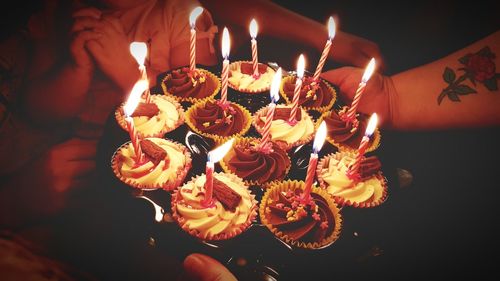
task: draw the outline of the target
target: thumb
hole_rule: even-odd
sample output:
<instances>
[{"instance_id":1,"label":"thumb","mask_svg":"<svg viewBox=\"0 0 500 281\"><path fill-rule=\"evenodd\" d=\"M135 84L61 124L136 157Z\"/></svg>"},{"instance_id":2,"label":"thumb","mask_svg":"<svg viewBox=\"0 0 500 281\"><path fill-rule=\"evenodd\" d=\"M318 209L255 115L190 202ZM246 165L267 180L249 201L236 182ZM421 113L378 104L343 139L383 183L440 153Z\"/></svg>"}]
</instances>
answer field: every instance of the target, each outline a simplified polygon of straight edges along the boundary
<instances>
[{"instance_id":1,"label":"thumb","mask_svg":"<svg viewBox=\"0 0 500 281\"><path fill-rule=\"evenodd\" d=\"M185 273L189 280L212 281L233 281L237 280L233 274L226 268L220 263L214 259L204 255L195 253L188 256L184 261L183 265Z\"/></svg>"}]
</instances>

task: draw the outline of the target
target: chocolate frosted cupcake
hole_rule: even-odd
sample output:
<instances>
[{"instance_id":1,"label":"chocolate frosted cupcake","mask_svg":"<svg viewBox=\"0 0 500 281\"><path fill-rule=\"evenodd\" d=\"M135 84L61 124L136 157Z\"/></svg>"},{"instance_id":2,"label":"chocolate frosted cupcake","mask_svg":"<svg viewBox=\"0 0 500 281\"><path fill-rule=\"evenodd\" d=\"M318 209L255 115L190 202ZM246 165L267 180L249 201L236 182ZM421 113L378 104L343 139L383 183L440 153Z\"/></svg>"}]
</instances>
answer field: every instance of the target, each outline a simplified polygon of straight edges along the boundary
<instances>
[{"instance_id":1,"label":"chocolate frosted cupcake","mask_svg":"<svg viewBox=\"0 0 500 281\"><path fill-rule=\"evenodd\" d=\"M251 126L251 115L246 109L238 104L230 102L222 103L218 100L209 100L207 101L197 103L190 107L186 113L186 122L190 128L199 134L217 141L217 142L221 142L228 138L245 134Z\"/></svg>"},{"instance_id":2,"label":"chocolate frosted cupcake","mask_svg":"<svg viewBox=\"0 0 500 281\"><path fill-rule=\"evenodd\" d=\"M207 99L216 95L220 89L221 84L219 78L207 70L197 68L193 74L188 67L184 67L172 71L163 78L161 84L164 94L169 95L180 101L184 101L195 102Z\"/></svg>"},{"instance_id":3,"label":"chocolate frosted cupcake","mask_svg":"<svg viewBox=\"0 0 500 281\"><path fill-rule=\"evenodd\" d=\"M336 100L336 92L330 84L321 78L319 82L315 82L312 77L305 77L301 89L299 99L299 105L307 110L315 110L320 112L324 112L330 109ZM293 99L295 89L296 77L294 76L287 76L282 81L280 89L281 96L284 98L287 104L291 103Z\"/></svg>"},{"instance_id":4,"label":"chocolate frosted cupcake","mask_svg":"<svg viewBox=\"0 0 500 281\"><path fill-rule=\"evenodd\" d=\"M264 93L269 91L273 76L274 76L275 72L272 68L265 64L259 63L258 66L259 76L257 77L253 76L253 67L252 62L244 61L237 61L229 64L229 72L228 85L233 89L242 92L251 94Z\"/></svg>"},{"instance_id":5,"label":"chocolate frosted cupcake","mask_svg":"<svg viewBox=\"0 0 500 281\"><path fill-rule=\"evenodd\" d=\"M258 185L264 187L277 180L282 180L287 175L291 165L291 161L286 151L273 142L268 142L265 146L260 146L260 140L253 138L238 138L230 151L225 156L220 163L223 170L229 173L233 173L242 178L247 183L251 185Z\"/></svg>"},{"instance_id":6,"label":"chocolate frosted cupcake","mask_svg":"<svg viewBox=\"0 0 500 281\"><path fill-rule=\"evenodd\" d=\"M260 204L259 213L262 223L276 236L293 246L303 248L312 249L316 249L328 246L336 240L340 234L342 220L338 207L324 190L314 187L312 189L310 202L305 204L301 197L304 186L304 182L292 181L285 181L274 184L267 190L262 199Z\"/></svg>"},{"instance_id":7,"label":"chocolate frosted cupcake","mask_svg":"<svg viewBox=\"0 0 500 281\"><path fill-rule=\"evenodd\" d=\"M325 121L328 128L327 141L341 150L356 151L358 148L365 133L369 118L368 116L360 113L354 122L346 122L341 116L345 114L347 107L338 112L333 109L330 111L324 113L318 121L318 125L323 120ZM377 128L370 139L366 152L374 151L379 145L381 136L380 132Z\"/></svg>"},{"instance_id":8,"label":"chocolate frosted cupcake","mask_svg":"<svg viewBox=\"0 0 500 281\"><path fill-rule=\"evenodd\" d=\"M335 201L339 204L363 208L376 206L384 202L387 196L387 186L386 181L381 172L381 164L377 157L373 156L363 158L361 162L359 173L359 180L353 180L347 174L349 168L355 160L356 154L351 152L337 152L337 153L326 156L318 163L317 172L318 177L321 187L325 188L327 192L333 196Z\"/></svg>"}]
</instances>

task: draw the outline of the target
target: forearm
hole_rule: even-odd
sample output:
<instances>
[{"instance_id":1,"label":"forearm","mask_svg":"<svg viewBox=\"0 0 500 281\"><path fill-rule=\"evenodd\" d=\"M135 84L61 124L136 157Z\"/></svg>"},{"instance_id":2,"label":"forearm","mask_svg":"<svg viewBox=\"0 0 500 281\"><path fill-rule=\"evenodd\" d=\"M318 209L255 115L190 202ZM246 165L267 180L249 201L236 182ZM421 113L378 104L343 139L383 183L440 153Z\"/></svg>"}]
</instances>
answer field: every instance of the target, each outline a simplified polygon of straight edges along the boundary
<instances>
[{"instance_id":1,"label":"forearm","mask_svg":"<svg viewBox=\"0 0 500 281\"><path fill-rule=\"evenodd\" d=\"M496 86L500 75L491 69L492 63L496 66L500 65L500 31L497 32L469 46L437 61L391 76L397 94L392 97L392 126L399 129L424 129L459 127L488 126L500 124L500 92ZM465 63L467 55L472 55L476 54L487 46L494 56L489 64L485 58L478 60L483 68L480 74L474 74L472 70L478 68L471 65L472 62ZM449 69L444 75L445 69Z\"/></svg>"}]
</instances>

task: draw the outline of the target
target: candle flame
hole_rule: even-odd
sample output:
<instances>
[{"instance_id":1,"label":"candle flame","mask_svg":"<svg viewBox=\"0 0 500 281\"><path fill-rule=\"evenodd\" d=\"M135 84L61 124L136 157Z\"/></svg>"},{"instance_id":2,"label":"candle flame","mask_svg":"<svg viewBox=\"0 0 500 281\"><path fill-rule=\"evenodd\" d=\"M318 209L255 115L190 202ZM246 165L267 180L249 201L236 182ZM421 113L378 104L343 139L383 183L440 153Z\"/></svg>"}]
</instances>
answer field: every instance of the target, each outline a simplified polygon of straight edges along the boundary
<instances>
[{"instance_id":1,"label":"candle flame","mask_svg":"<svg viewBox=\"0 0 500 281\"><path fill-rule=\"evenodd\" d=\"M374 71L375 67L375 60L376 59L372 58L366 68L364 73L362 77L362 82L366 84L372 75Z\"/></svg>"},{"instance_id":2,"label":"candle flame","mask_svg":"<svg viewBox=\"0 0 500 281\"><path fill-rule=\"evenodd\" d=\"M224 26L222 37L222 54L223 58L227 59L229 55L230 47L230 39L228 29L225 27Z\"/></svg>"},{"instance_id":3,"label":"candle flame","mask_svg":"<svg viewBox=\"0 0 500 281\"><path fill-rule=\"evenodd\" d=\"M313 151L314 153L318 153L321 149L325 141L327 133L327 129L325 121L322 121L316 133L313 143Z\"/></svg>"},{"instance_id":4,"label":"candle flame","mask_svg":"<svg viewBox=\"0 0 500 281\"><path fill-rule=\"evenodd\" d=\"M143 66L147 55L147 47L146 43L142 42L132 42L130 45L130 52L140 66Z\"/></svg>"},{"instance_id":5,"label":"candle flame","mask_svg":"<svg viewBox=\"0 0 500 281\"><path fill-rule=\"evenodd\" d=\"M281 67L279 67L274 76L272 81L270 93L271 100L273 103L277 103L279 100L279 90L282 78L282 71Z\"/></svg>"},{"instance_id":6,"label":"candle flame","mask_svg":"<svg viewBox=\"0 0 500 281\"><path fill-rule=\"evenodd\" d=\"M305 62L305 60L303 55L302 53L299 57L297 67L297 76L300 78L302 78L304 74Z\"/></svg>"},{"instance_id":7,"label":"candle flame","mask_svg":"<svg viewBox=\"0 0 500 281\"><path fill-rule=\"evenodd\" d=\"M336 31L336 25L334 20L333 17L329 17L328 24L328 32L329 40L331 40L335 37Z\"/></svg>"},{"instance_id":8,"label":"candle flame","mask_svg":"<svg viewBox=\"0 0 500 281\"><path fill-rule=\"evenodd\" d=\"M370 118L365 132L365 136L370 137L374 132L376 128L378 121L378 117L376 113L373 113Z\"/></svg>"},{"instance_id":9,"label":"candle flame","mask_svg":"<svg viewBox=\"0 0 500 281\"><path fill-rule=\"evenodd\" d=\"M218 162L225 156L232 146L234 141L234 138L233 138L222 145L216 148L209 152L207 157L208 162L210 162L214 163Z\"/></svg>"},{"instance_id":10,"label":"candle flame","mask_svg":"<svg viewBox=\"0 0 500 281\"><path fill-rule=\"evenodd\" d=\"M130 117L135 110L140 101L141 95L149 86L149 84L147 80L140 79L136 84L135 84L124 106L123 107L124 112L127 117Z\"/></svg>"},{"instance_id":11,"label":"candle flame","mask_svg":"<svg viewBox=\"0 0 500 281\"><path fill-rule=\"evenodd\" d=\"M197 17L202 14L203 10L203 8L199 6L195 8L194 8L190 14L189 19L190 26L194 29Z\"/></svg>"},{"instance_id":12,"label":"candle flame","mask_svg":"<svg viewBox=\"0 0 500 281\"><path fill-rule=\"evenodd\" d=\"M258 25L255 19L252 19L250 23L249 29L251 37L254 39L257 37L258 29Z\"/></svg>"}]
</instances>

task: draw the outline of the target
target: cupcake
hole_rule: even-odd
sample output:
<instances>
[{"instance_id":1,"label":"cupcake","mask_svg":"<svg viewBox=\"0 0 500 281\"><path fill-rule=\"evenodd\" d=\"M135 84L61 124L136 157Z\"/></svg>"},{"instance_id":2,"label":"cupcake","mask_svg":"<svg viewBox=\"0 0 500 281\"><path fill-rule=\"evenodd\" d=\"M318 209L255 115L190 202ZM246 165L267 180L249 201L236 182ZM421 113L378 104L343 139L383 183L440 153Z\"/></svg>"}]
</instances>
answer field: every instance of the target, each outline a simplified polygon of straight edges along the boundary
<instances>
[{"instance_id":1,"label":"cupcake","mask_svg":"<svg viewBox=\"0 0 500 281\"><path fill-rule=\"evenodd\" d=\"M201 202L204 198L204 193L205 175L197 176L174 192L171 203L173 217L178 223L183 230L194 236L204 240L222 240L229 239L245 231L251 224L254 220L257 214L257 203L242 179L232 174L222 173L213 173L213 196L214 204L209 207L204 207Z\"/></svg>"},{"instance_id":2,"label":"cupcake","mask_svg":"<svg viewBox=\"0 0 500 281\"><path fill-rule=\"evenodd\" d=\"M191 157L186 147L180 144L161 138L145 138L140 141L140 146L145 157L144 162L140 163L136 162L135 152L132 143L128 142L121 146L114 154L112 158L112 168L115 175L123 182L133 187L143 189L155 189L162 188L166 190L172 190L178 187L183 181L187 173L191 167Z\"/></svg>"},{"instance_id":3,"label":"cupcake","mask_svg":"<svg viewBox=\"0 0 500 281\"><path fill-rule=\"evenodd\" d=\"M301 89L299 97L299 105L307 110L315 110L320 112L324 112L330 109L336 100L336 92L330 84L323 79L319 79L319 82L315 82L312 77L305 77ZM290 104L293 100L295 88L296 78L295 76L287 76L282 81L280 89L281 96L285 99L286 103Z\"/></svg>"},{"instance_id":4,"label":"cupcake","mask_svg":"<svg viewBox=\"0 0 500 281\"><path fill-rule=\"evenodd\" d=\"M179 103L171 97L162 95L151 95L150 103L140 102L132 115L135 128L138 134L141 138L152 137L162 137L167 133L174 130L184 123L184 111ZM123 111L123 106L120 106L115 112L115 117L119 125L125 130L127 130L127 123Z\"/></svg>"},{"instance_id":5,"label":"cupcake","mask_svg":"<svg viewBox=\"0 0 500 281\"><path fill-rule=\"evenodd\" d=\"M318 124L323 120L325 121L328 129L327 141L341 150L356 151L358 148L365 133L369 120L369 116L359 113L356 120L353 122L347 122L343 117L347 111L347 107L345 107L339 112L337 112L333 109L323 114L318 122ZM381 136L380 132L377 128L370 139L366 152L374 151L379 145Z\"/></svg>"},{"instance_id":6,"label":"cupcake","mask_svg":"<svg viewBox=\"0 0 500 281\"><path fill-rule=\"evenodd\" d=\"M291 125L288 121L292 107L285 105L277 105L275 110L273 119L270 130L271 140L279 144L287 150L293 147L307 143L313 138L314 130L314 123L312 118L304 109L300 108L296 117L296 124ZM265 107L256 112L253 118L253 124L257 131L262 134L263 129L266 119L268 107Z\"/></svg>"},{"instance_id":7,"label":"cupcake","mask_svg":"<svg viewBox=\"0 0 500 281\"><path fill-rule=\"evenodd\" d=\"M275 235L279 238L292 246L309 249L316 249L325 247L331 244L339 237L342 219L337 206L326 192L322 189L313 187L310 194L311 198L310 202L305 202L301 197L305 183L301 181L283 181L275 184L268 188L261 201L259 212L261 222Z\"/></svg>"},{"instance_id":8,"label":"cupcake","mask_svg":"<svg viewBox=\"0 0 500 281\"><path fill-rule=\"evenodd\" d=\"M232 148L225 156L220 163L223 170L229 173L233 173L240 177L247 183L251 185L267 186L274 181L283 179L287 175L291 165L291 161L286 151L275 143L269 142L262 146L260 144L260 140L253 138L238 138Z\"/></svg>"},{"instance_id":9,"label":"cupcake","mask_svg":"<svg viewBox=\"0 0 500 281\"><path fill-rule=\"evenodd\" d=\"M267 92L270 88L271 83L275 72L272 68L265 64L259 63L258 68L259 76L255 77L253 74L253 67L252 62L242 61L238 61L230 64L229 67L229 72L228 85L233 89L242 92L251 94Z\"/></svg>"},{"instance_id":10,"label":"cupcake","mask_svg":"<svg viewBox=\"0 0 500 281\"><path fill-rule=\"evenodd\" d=\"M238 104L230 102L223 103L219 100L211 100L196 103L190 107L186 113L186 122L190 128L200 135L213 139L217 142L221 142L228 138L245 134L249 129L251 125L251 115L246 109Z\"/></svg>"},{"instance_id":11,"label":"cupcake","mask_svg":"<svg viewBox=\"0 0 500 281\"><path fill-rule=\"evenodd\" d=\"M377 157L373 156L367 157L363 157L360 167L358 180L351 179L347 174L348 169L355 159L356 154L351 152L339 152L326 156L318 163L317 174L320 185L331 195L338 204L363 208L376 206L384 202L387 196L387 188L386 181L381 172L381 164Z\"/></svg>"},{"instance_id":12,"label":"cupcake","mask_svg":"<svg viewBox=\"0 0 500 281\"><path fill-rule=\"evenodd\" d=\"M198 101L205 100L216 95L220 88L221 84L219 78L212 73L206 70L198 68L192 73L187 66L172 71L163 78L161 84L164 94L169 95L180 101L186 101L194 103Z\"/></svg>"}]
</instances>

